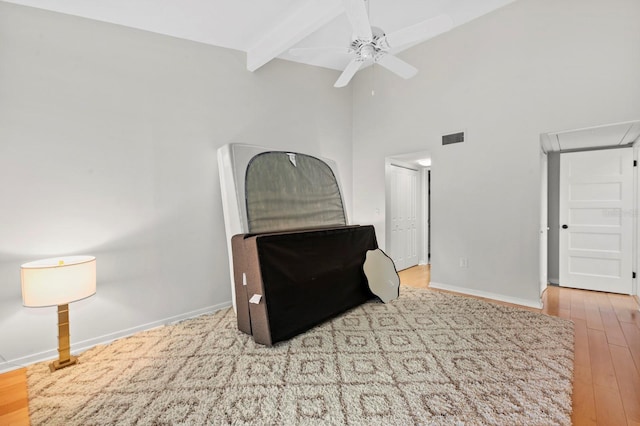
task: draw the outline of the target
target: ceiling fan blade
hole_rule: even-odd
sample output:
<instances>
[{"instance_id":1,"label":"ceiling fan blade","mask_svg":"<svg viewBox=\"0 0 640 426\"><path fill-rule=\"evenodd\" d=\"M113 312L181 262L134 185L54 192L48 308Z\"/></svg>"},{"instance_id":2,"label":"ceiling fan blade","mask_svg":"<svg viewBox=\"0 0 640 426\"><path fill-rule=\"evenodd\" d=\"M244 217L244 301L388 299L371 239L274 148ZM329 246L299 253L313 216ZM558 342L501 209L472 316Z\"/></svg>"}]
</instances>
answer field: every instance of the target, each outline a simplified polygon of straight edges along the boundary
<instances>
[{"instance_id":1,"label":"ceiling fan blade","mask_svg":"<svg viewBox=\"0 0 640 426\"><path fill-rule=\"evenodd\" d=\"M373 36L364 0L342 0L349 20L352 26L354 37L359 40L372 41Z\"/></svg>"},{"instance_id":2,"label":"ceiling fan blade","mask_svg":"<svg viewBox=\"0 0 640 426\"><path fill-rule=\"evenodd\" d=\"M396 74L405 79L408 79L416 75L418 71L416 68L404 61L391 54L384 54L376 59L376 63L391 71Z\"/></svg>"},{"instance_id":3,"label":"ceiling fan blade","mask_svg":"<svg viewBox=\"0 0 640 426\"><path fill-rule=\"evenodd\" d=\"M350 81L357 71L361 68L364 63L365 62L360 60L357 58L352 59L333 86L338 88L346 86Z\"/></svg>"},{"instance_id":4,"label":"ceiling fan blade","mask_svg":"<svg viewBox=\"0 0 640 426\"><path fill-rule=\"evenodd\" d=\"M332 54L351 54L355 51L353 49L346 47L310 47L306 48L293 48L288 51L291 56L298 57L308 57L313 56L319 54L327 53Z\"/></svg>"},{"instance_id":5,"label":"ceiling fan blade","mask_svg":"<svg viewBox=\"0 0 640 426\"><path fill-rule=\"evenodd\" d=\"M428 39L435 36L450 30L453 26L453 20L447 15L443 14L397 31L386 35L386 41L391 48L399 47L405 45Z\"/></svg>"}]
</instances>

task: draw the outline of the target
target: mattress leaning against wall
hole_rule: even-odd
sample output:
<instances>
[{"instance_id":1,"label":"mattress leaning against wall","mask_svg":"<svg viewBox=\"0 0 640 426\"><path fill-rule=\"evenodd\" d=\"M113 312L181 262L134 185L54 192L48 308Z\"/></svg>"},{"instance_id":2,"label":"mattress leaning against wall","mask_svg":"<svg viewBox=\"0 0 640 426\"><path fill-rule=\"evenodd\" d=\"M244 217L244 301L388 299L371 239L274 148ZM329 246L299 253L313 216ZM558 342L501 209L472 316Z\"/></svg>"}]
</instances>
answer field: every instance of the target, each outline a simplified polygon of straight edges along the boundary
<instances>
[{"instance_id":1,"label":"mattress leaning against wall","mask_svg":"<svg viewBox=\"0 0 640 426\"><path fill-rule=\"evenodd\" d=\"M292 337L372 298L363 267L367 252L377 248L374 226L348 225L341 188L335 171L324 160L301 153L258 149L231 145L220 152L221 170L234 170L232 176L221 176L223 193L232 196L231 207L226 199L225 215L237 214L236 220L226 222L231 235L231 249L236 315L239 330L251 335L257 343L269 345ZM245 232L236 233L232 226L237 226Z\"/></svg>"},{"instance_id":2,"label":"mattress leaning against wall","mask_svg":"<svg viewBox=\"0 0 640 426\"><path fill-rule=\"evenodd\" d=\"M233 261L231 240L234 235L250 233L245 196L245 177L251 160L259 154L270 152L287 152L263 147L245 144L227 144L218 149L218 161L222 201L229 262L231 291L234 310L237 310L236 295L234 289ZM324 163L331 170L340 193L343 208L344 224L350 225L345 202L341 195L343 192L337 165L333 160L319 157L314 157Z\"/></svg>"},{"instance_id":3,"label":"mattress leaning against wall","mask_svg":"<svg viewBox=\"0 0 640 426\"><path fill-rule=\"evenodd\" d=\"M373 297L363 270L363 265L367 252L377 248L374 226L342 226L308 230L252 234L240 234L233 237L233 247L236 294L238 298L237 313L238 329L254 337L255 342L268 345L293 337L347 310L364 303Z\"/></svg>"}]
</instances>

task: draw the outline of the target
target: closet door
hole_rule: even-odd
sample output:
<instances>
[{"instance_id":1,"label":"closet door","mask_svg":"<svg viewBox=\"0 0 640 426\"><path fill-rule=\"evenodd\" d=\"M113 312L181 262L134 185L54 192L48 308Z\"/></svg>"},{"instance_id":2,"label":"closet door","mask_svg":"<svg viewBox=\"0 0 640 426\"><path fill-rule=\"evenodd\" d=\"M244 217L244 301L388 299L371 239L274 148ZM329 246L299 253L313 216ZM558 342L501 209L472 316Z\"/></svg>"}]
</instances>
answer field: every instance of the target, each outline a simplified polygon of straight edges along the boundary
<instances>
[{"instance_id":1,"label":"closet door","mask_svg":"<svg viewBox=\"0 0 640 426\"><path fill-rule=\"evenodd\" d=\"M419 174L417 170L391 165L390 170L391 183L390 188L390 211L391 215L390 250L389 256L393 259L397 269L402 270L418 264L419 260L418 206L419 186Z\"/></svg>"}]
</instances>

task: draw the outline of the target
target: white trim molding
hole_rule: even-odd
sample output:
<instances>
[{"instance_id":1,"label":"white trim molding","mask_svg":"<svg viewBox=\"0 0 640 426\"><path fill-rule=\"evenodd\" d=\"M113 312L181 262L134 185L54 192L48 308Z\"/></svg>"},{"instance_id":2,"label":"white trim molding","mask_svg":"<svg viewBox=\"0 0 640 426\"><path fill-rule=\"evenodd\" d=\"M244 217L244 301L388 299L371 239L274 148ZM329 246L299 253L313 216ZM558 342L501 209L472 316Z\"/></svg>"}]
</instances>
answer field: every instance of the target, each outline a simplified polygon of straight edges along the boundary
<instances>
[{"instance_id":1,"label":"white trim molding","mask_svg":"<svg viewBox=\"0 0 640 426\"><path fill-rule=\"evenodd\" d=\"M511 297L500 294L482 291L458 286L434 282L430 282L429 287L435 289L445 290L472 296L480 297L522 306L538 309L542 309L543 305L541 300L533 300Z\"/></svg>"},{"instance_id":2,"label":"white trim molding","mask_svg":"<svg viewBox=\"0 0 640 426\"><path fill-rule=\"evenodd\" d=\"M144 331L176 323L203 315L212 313L231 306L231 301L227 301L219 304L210 306L170 317L138 326L118 331L94 338L71 344L71 350L75 356L89 349L102 344L107 344L119 339ZM0 362L0 373L6 372L27 366L36 363L56 359L59 354L56 348L14 359Z\"/></svg>"}]
</instances>

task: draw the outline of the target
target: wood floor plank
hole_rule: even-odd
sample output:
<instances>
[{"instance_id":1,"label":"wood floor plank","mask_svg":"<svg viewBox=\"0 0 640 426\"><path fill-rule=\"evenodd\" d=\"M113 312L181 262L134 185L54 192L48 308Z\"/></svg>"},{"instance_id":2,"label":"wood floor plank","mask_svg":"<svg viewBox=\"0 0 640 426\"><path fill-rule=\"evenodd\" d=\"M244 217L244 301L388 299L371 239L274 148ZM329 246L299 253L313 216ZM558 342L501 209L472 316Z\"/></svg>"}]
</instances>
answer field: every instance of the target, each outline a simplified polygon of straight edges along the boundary
<instances>
[{"instance_id":1,"label":"wood floor plank","mask_svg":"<svg viewBox=\"0 0 640 426\"><path fill-rule=\"evenodd\" d=\"M571 294L571 318L574 319L587 320L586 316L584 302L584 295L582 291L577 290Z\"/></svg>"},{"instance_id":2,"label":"wood floor plank","mask_svg":"<svg viewBox=\"0 0 640 426\"><path fill-rule=\"evenodd\" d=\"M604 328L608 343L611 344L624 347L628 347L626 339L616 315L612 309L611 311L600 311L600 314Z\"/></svg>"},{"instance_id":3,"label":"wood floor plank","mask_svg":"<svg viewBox=\"0 0 640 426\"><path fill-rule=\"evenodd\" d=\"M0 416L0 425L7 426L30 426L28 408L24 407L19 410L12 412L8 414Z\"/></svg>"},{"instance_id":4,"label":"wood floor plank","mask_svg":"<svg viewBox=\"0 0 640 426\"><path fill-rule=\"evenodd\" d=\"M619 323L622 330L632 357L634 361L636 367L640 372L640 329L633 324L625 323Z\"/></svg>"},{"instance_id":5,"label":"wood floor plank","mask_svg":"<svg viewBox=\"0 0 640 426\"><path fill-rule=\"evenodd\" d=\"M626 425L627 422L623 406L618 389L594 384L595 409L596 409L597 424L604 426L619 426Z\"/></svg>"},{"instance_id":6,"label":"wood floor plank","mask_svg":"<svg viewBox=\"0 0 640 426\"><path fill-rule=\"evenodd\" d=\"M598 425L595 406L595 398L592 383L579 380L574 380L574 388L572 396L572 415L571 420L573 425Z\"/></svg>"},{"instance_id":7,"label":"wood floor plank","mask_svg":"<svg viewBox=\"0 0 640 426\"><path fill-rule=\"evenodd\" d=\"M596 299L598 302L598 306L602 313L603 312L614 312L614 308L608 296L608 293L598 292L592 292L596 295Z\"/></svg>"},{"instance_id":8,"label":"wood floor plank","mask_svg":"<svg viewBox=\"0 0 640 426\"><path fill-rule=\"evenodd\" d=\"M430 281L430 265L420 265L415 267L409 268L398 272L400 279L401 284L410 286L416 288L427 288Z\"/></svg>"},{"instance_id":9,"label":"wood floor plank","mask_svg":"<svg viewBox=\"0 0 640 426\"><path fill-rule=\"evenodd\" d=\"M543 307L542 312L546 314L551 315L558 316L560 309L560 293L556 287L548 287L543 294Z\"/></svg>"},{"instance_id":10,"label":"wood floor plank","mask_svg":"<svg viewBox=\"0 0 640 426\"><path fill-rule=\"evenodd\" d=\"M596 292L585 292L584 299L585 312L587 323L588 328L593 329L604 331L604 326L600 314L600 309L598 297Z\"/></svg>"},{"instance_id":11,"label":"wood floor plank","mask_svg":"<svg viewBox=\"0 0 640 426\"><path fill-rule=\"evenodd\" d=\"M0 375L0 425L29 425L28 400L26 381L26 369L23 368Z\"/></svg>"},{"instance_id":12,"label":"wood floor plank","mask_svg":"<svg viewBox=\"0 0 640 426\"><path fill-rule=\"evenodd\" d=\"M640 327L640 312L638 312L638 306L633 298L626 296L615 294L609 294L608 296L619 320L622 323L630 323L634 324L638 327Z\"/></svg>"},{"instance_id":13,"label":"wood floor plank","mask_svg":"<svg viewBox=\"0 0 640 426\"><path fill-rule=\"evenodd\" d=\"M589 348L590 344L587 330L586 321L574 319L574 332L575 336L574 338L575 346L574 355L574 376L578 379L588 383L592 383L591 365L590 352Z\"/></svg>"},{"instance_id":14,"label":"wood floor plank","mask_svg":"<svg viewBox=\"0 0 640 426\"><path fill-rule=\"evenodd\" d=\"M585 309L586 320L588 325L588 328L596 330L604 331L604 327L602 319L600 310L596 307L597 308L590 308Z\"/></svg>"},{"instance_id":15,"label":"wood floor plank","mask_svg":"<svg viewBox=\"0 0 640 426\"><path fill-rule=\"evenodd\" d=\"M625 347L610 345L610 351L616 374L619 390L627 420L631 422L640 422L640 375L631 356L629 349Z\"/></svg>"},{"instance_id":16,"label":"wood floor plank","mask_svg":"<svg viewBox=\"0 0 640 426\"><path fill-rule=\"evenodd\" d=\"M594 387L597 386L614 389L618 388L615 372L611 358L609 347L605 333L599 330L587 329L589 344L589 350Z\"/></svg>"},{"instance_id":17,"label":"wood floor plank","mask_svg":"<svg viewBox=\"0 0 640 426\"><path fill-rule=\"evenodd\" d=\"M567 293L566 289L556 286L548 286L546 290L544 291L542 300L543 304L542 313L568 319L571 319L571 297L570 293Z\"/></svg>"},{"instance_id":18,"label":"wood floor plank","mask_svg":"<svg viewBox=\"0 0 640 426\"><path fill-rule=\"evenodd\" d=\"M574 290L560 287L554 287L558 289L559 289L558 296L559 294L558 304L559 302L559 307L562 311L562 309L570 310L571 308L571 292Z\"/></svg>"}]
</instances>

